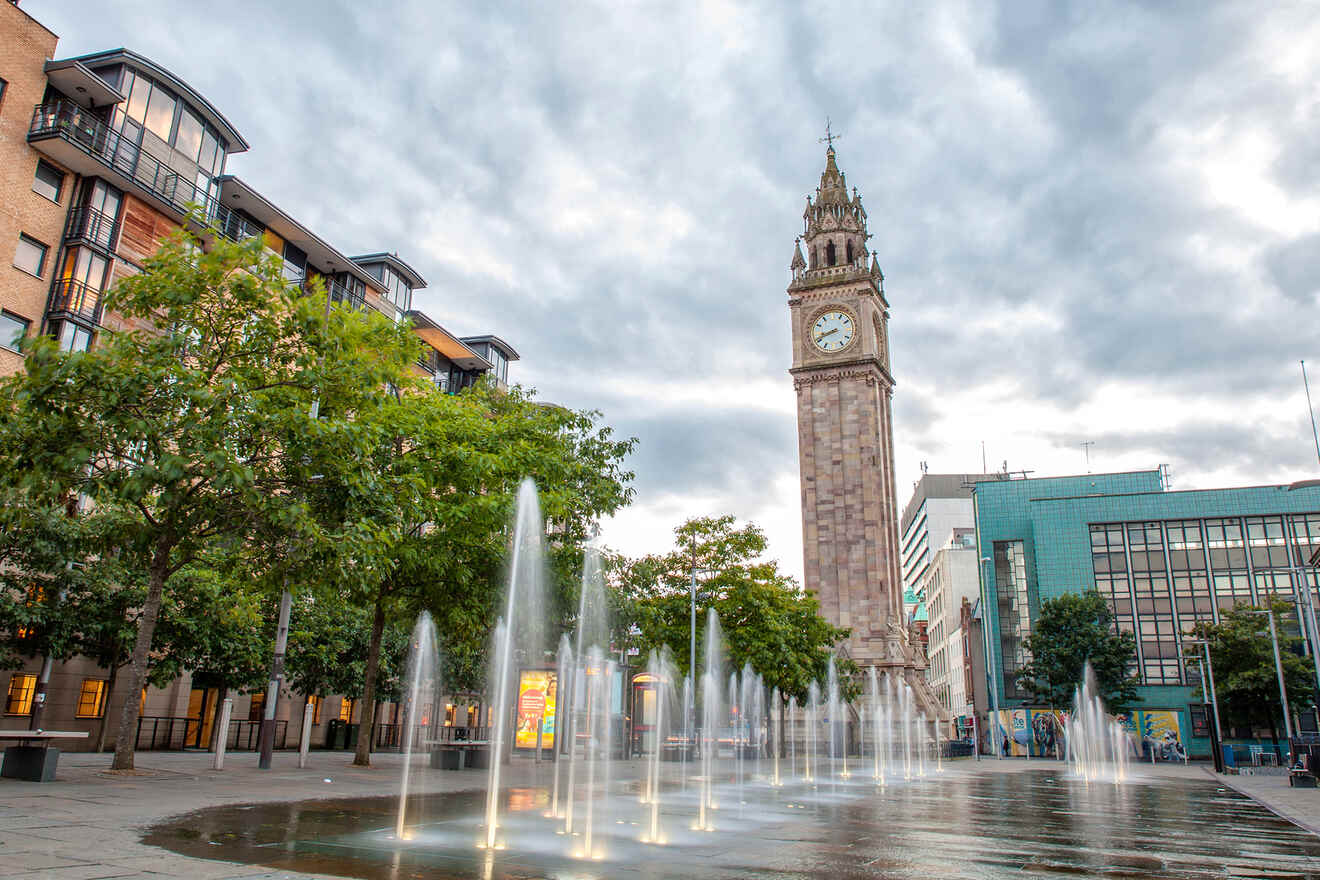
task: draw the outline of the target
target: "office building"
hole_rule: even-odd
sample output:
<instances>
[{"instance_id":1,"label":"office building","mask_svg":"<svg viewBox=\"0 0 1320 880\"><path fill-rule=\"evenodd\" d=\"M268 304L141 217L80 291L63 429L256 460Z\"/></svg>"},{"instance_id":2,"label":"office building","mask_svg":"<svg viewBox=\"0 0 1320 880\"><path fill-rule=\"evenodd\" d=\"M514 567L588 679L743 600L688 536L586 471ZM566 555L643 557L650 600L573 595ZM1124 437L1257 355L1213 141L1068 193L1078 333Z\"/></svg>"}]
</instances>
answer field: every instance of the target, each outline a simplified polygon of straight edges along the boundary
<instances>
[{"instance_id":1,"label":"office building","mask_svg":"<svg viewBox=\"0 0 1320 880\"><path fill-rule=\"evenodd\" d=\"M1159 714L1193 753L1208 753L1207 720L1200 701L1191 697L1200 673L1190 674L1184 659L1186 634L1200 621L1217 621L1221 612L1239 603L1260 604L1273 595L1293 603L1299 621L1319 604L1316 570L1308 562L1320 546L1320 487L1265 486L1167 492L1162 470L978 482L974 492L982 606L990 655L989 687L999 708L1016 709L1028 702L1016 679L1028 657L1025 642L1043 602L1066 593L1097 589L1110 605L1116 629L1136 634L1137 646L1133 669L1140 678L1138 713ZM1301 729L1314 728L1314 720L1301 717Z\"/></svg>"}]
</instances>

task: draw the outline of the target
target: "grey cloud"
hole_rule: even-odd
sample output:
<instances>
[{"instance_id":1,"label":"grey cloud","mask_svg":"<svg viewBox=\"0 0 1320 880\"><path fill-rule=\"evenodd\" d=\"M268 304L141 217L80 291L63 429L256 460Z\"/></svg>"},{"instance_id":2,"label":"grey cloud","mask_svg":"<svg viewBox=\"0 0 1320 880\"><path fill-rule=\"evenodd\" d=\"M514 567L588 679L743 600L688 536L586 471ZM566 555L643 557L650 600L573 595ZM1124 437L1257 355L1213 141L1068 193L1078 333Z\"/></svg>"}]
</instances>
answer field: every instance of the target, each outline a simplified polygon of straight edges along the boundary
<instances>
[{"instance_id":1,"label":"grey cloud","mask_svg":"<svg viewBox=\"0 0 1320 880\"><path fill-rule=\"evenodd\" d=\"M718 412L640 413L648 402L610 398L592 376L648 387L670 383L788 383L787 267L804 202L821 172L824 116L834 118L840 166L864 196L891 306L897 445L927 455L981 431L948 410L947 388L974 395L993 383L1066 414L1086 404L1105 380L1121 380L1150 395L1218 395L1226 411L1241 397L1295 393L1295 360L1313 355L1318 235L1269 228L1214 191L1200 152L1216 138L1256 131L1276 158L1261 173L1286 196L1316 198L1316 124L1308 88L1262 69L1264 13L1248 3L830 3L711 8L683 0L670 4L392 4L388 11L349 2L231 3L221 17L202 7L113 0L90 7L72 0L29 0L23 8L64 36L64 55L126 45L166 65L207 95L254 144L232 169L345 252L395 250L431 281L416 303L459 333L497 332L524 355L511 372L550 399L603 408L622 433L638 435L639 504L652 492L719 490L736 506L768 476L796 470L793 417L775 416L732 396ZM1215 470L1210 460L1237 456L1262 475L1280 466L1254 433L1172 421L1112 440L1180 449L1187 478Z\"/></svg>"}]
</instances>

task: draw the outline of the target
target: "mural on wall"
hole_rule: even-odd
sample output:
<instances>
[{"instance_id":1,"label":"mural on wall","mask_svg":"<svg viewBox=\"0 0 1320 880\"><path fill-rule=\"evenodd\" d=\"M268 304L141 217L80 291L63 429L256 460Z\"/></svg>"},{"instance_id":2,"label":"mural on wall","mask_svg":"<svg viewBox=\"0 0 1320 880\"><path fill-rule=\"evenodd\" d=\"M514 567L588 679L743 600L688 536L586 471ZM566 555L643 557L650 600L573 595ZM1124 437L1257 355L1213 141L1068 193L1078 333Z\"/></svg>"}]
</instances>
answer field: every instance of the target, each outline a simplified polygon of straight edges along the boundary
<instances>
[{"instance_id":1,"label":"mural on wall","mask_svg":"<svg viewBox=\"0 0 1320 880\"><path fill-rule=\"evenodd\" d=\"M1067 754L1066 724L1070 714L1065 710L1042 708L999 709L997 735L999 740L998 747L1004 754L1015 757L1042 757L1064 759ZM1132 757L1149 759L1152 749L1157 760L1180 761L1185 759L1186 753L1184 742L1182 713L1177 710L1151 709L1113 716L1126 730Z\"/></svg>"}]
</instances>

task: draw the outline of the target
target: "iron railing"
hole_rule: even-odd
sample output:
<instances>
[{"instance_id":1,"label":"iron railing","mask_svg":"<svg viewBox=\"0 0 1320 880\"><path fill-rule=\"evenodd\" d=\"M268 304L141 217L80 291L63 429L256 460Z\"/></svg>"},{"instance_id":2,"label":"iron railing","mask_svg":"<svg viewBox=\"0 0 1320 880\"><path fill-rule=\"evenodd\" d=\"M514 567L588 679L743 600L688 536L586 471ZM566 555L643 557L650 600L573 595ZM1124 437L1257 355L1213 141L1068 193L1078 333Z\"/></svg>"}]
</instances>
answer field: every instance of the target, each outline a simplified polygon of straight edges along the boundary
<instances>
[{"instance_id":1,"label":"iron railing","mask_svg":"<svg viewBox=\"0 0 1320 880\"><path fill-rule=\"evenodd\" d=\"M107 250L111 248L116 233L117 225L115 217L92 208L83 206L75 208L71 211L65 241L85 241Z\"/></svg>"},{"instance_id":2,"label":"iron railing","mask_svg":"<svg viewBox=\"0 0 1320 880\"><path fill-rule=\"evenodd\" d=\"M181 750L188 747L197 747L199 740L201 723L199 719L177 716L139 716L135 748L142 751L153 750Z\"/></svg>"},{"instance_id":3,"label":"iron railing","mask_svg":"<svg viewBox=\"0 0 1320 880\"><path fill-rule=\"evenodd\" d=\"M137 184L182 214L187 214L189 204L200 204L209 216L214 216L217 205L214 198L204 189L199 189L195 180L184 176L142 148L141 140L124 137L122 133L113 129L92 112L72 102L58 100L35 106L27 138L30 143L57 137L76 147L108 168Z\"/></svg>"},{"instance_id":4,"label":"iron railing","mask_svg":"<svg viewBox=\"0 0 1320 880\"><path fill-rule=\"evenodd\" d=\"M261 721L237 719L230 721L230 728L227 734L226 749L236 751L253 751L258 750ZM288 724L287 720L275 720L274 749L286 749Z\"/></svg>"},{"instance_id":5,"label":"iron railing","mask_svg":"<svg viewBox=\"0 0 1320 880\"><path fill-rule=\"evenodd\" d=\"M50 315L63 315L74 316L94 325L99 323L102 293L98 288L77 280L65 278L56 281L49 310Z\"/></svg>"}]
</instances>

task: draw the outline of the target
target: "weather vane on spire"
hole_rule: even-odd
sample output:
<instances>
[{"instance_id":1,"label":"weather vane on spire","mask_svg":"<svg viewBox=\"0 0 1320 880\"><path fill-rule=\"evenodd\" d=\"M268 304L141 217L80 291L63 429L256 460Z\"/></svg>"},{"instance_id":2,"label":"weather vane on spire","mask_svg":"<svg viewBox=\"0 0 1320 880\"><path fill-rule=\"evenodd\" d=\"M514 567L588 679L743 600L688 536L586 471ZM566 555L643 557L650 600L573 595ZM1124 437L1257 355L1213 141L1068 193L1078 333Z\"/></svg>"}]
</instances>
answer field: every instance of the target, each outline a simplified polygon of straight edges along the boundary
<instances>
[{"instance_id":1,"label":"weather vane on spire","mask_svg":"<svg viewBox=\"0 0 1320 880\"><path fill-rule=\"evenodd\" d=\"M833 141L841 138L842 135L833 134L831 128L831 120L827 115L827 133L825 138L821 138L818 142L828 143L830 149L832 149Z\"/></svg>"}]
</instances>

